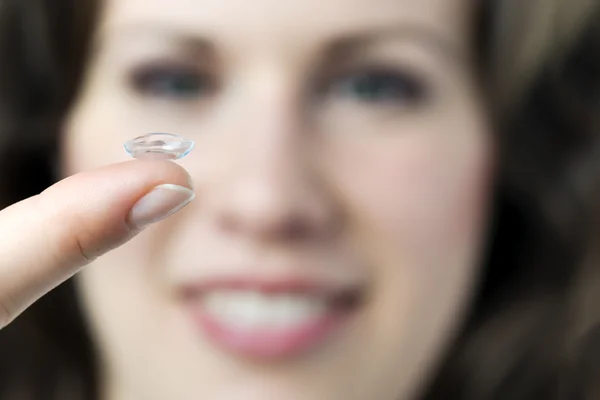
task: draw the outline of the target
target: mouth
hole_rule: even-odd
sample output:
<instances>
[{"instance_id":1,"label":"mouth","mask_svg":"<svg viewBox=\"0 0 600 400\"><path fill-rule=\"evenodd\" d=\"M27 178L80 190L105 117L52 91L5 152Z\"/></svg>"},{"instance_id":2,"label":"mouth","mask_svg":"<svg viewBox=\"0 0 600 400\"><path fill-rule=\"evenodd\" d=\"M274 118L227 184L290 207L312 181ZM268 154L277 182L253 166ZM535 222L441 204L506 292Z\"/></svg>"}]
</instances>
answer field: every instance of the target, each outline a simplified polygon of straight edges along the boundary
<instances>
[{"instance_id":1,"label":"mouth","mask_svg":"<svg viewBox=\"0 0 600 400\"><path fill-rule=\"evenodd\" d=\"M336 332L343 330L360 308L364 298L364 289L359 286L331 286L303 280L284 280L222 279L188 287L183 291L186 306L196 327L214 346L239 357L265 361L290 358L306 353L322 344Z\"/></svg>"}]
</instances>

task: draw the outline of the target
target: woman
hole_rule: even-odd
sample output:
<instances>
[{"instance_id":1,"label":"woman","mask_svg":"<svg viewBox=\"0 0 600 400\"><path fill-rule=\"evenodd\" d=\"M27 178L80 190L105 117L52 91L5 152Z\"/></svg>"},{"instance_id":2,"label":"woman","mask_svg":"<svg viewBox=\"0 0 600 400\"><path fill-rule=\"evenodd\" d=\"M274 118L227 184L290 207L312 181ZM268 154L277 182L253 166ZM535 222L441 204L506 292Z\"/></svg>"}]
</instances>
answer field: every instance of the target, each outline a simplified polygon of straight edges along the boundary
<instances>
[{"instance_id":1,"label":"woman","mask_svg":"<svg viewBox=\"0 0 600 400\"><path fill-rule=\"evenodd\" d=\"M511 399L595 399L591 351L597 346L591 318L581 315L587 223L591 218L594 175L594 151L599 79L597 5L593 2L550 2L445 0L259 1L224 0L13 1L4 3L1 41L4 126L2 194L11 205L0 214L0 296L5 326L30 304L89 263L81 273L43 298L2 331L0 346L3 362L0 397L10 399L273 399L290 400ZM120 144L148 131L167 131L195 140L196 149L179 163L128 161Z\"/></svg>"}]
</instances>

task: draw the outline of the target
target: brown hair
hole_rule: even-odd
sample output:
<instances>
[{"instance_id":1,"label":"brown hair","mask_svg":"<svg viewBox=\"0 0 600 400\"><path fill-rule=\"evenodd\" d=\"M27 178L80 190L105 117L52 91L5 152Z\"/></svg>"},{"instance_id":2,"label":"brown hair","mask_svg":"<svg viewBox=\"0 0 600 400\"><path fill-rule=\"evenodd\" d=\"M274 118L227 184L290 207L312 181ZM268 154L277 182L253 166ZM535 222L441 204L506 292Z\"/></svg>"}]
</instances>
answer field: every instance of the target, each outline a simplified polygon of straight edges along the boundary
<instances>
[{"instance_id":1,"label":"brown hair","mask_svg":"<svg viewBox=\"0 0 600 400\"><path fill-rule=\"evenodd\" d=\"M496 190L495 221L479 293L468 319L423 396L425 400L452 399L472 400L591 399L600 396L594 376L600 373L600 329L594 307L586 307L596 286L588 280L595 277L595 254L584 260L591 236L592 217L595 182L600 177L595 155L600 125L600 11L596 0L482 0L478 39L482 75L498 125L500 150L500 171ZM99 10L98 0L1 0L0 9L0 207L39 192L52 183L60 125L76 95L82 79ZM0 399L93 399L98 397L97 359L78 306L72 283L68 281L39 301L0 333Z\"/></svg>"}]
</instances>

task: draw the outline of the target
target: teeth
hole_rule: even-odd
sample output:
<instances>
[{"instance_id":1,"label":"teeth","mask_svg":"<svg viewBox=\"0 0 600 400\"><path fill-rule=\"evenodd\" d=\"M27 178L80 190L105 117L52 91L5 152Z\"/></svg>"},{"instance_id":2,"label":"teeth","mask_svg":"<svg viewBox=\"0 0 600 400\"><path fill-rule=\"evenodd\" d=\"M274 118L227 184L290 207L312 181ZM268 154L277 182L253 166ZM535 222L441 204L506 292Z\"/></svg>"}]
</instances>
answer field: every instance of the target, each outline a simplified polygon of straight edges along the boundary
<instances>
[{"instance_id":1,"label":"teeth","mask_svg":"<svg viewBox=\"0 0 600 400\"><path fill-rule=\"evenodd\" d=\"M202 300L202 305L207 312L225 324L241 329L279 329L292 327L306 323L322 316L328 309L325 299L313 297L289 294L283 295L267 295L252 291L214 291L205 295Z\"/></svg>"}]
</instances>

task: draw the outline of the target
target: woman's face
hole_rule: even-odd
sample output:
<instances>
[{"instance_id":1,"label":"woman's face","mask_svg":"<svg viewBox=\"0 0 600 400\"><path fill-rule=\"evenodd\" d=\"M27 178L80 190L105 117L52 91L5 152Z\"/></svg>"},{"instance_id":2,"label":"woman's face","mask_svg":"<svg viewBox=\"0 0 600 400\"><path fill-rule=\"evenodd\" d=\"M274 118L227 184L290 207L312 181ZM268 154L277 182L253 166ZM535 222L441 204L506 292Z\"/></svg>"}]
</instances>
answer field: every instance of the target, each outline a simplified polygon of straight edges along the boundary
<instances>
[{"instance_id":1,"label":"woman's face","mask_svg":"<svg viewBox=\"0 0 600 400\"><path fill-rule=\"evenodd\" d=\"M180 162L193 176L197 199L181 212L143 232L131 242L94 262L78 279L81 297L103 359L107 399L334 400L395 400L412 398L435 366L467 308L476 278L485 230L492 158L491 141L474 78L471 49L474 5L470 0L254 0L107 0L87 78L76 105L66 122L62 149L65 175L128 159L121 146L123 141L148 132L171 132L196 141L196 149Z\"/></svg>"}]
</instances>

